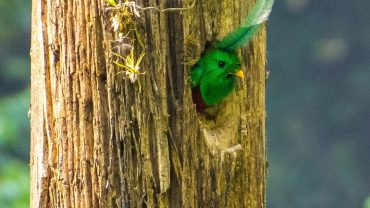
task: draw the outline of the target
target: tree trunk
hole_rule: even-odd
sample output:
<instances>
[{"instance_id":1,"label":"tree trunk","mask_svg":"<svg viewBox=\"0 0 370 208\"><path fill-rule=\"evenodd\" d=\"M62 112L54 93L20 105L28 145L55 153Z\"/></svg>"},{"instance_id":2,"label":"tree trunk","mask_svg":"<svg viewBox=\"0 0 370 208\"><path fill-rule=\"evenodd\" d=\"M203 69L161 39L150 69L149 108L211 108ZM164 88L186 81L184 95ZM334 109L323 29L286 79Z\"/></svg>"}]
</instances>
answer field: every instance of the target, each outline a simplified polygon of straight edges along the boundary
<instances>
[{"instance_id":1,"label":"tree trunk","mask_svg":"<svg viewBox=\"0 0 370 208\"><path fill-rule=\"evenodd\" d=\"M206 41L220 38L240 25L254 1L235 0L197 1L194 7L188 10L171 12L160 12L153 10L141 11L141 17L136 18L137 32L140 36L141 44L134 45L135 51L145 51L146 55L140 65L141 70L146 72L134 84L123 78L119 68L113 62L112 52L123 43L115 43L116 36L104 0L33 0L32 24L31 75L31 207L200 207L265 207L265 185L266 167L265 138L265 30L261 30L251 44L239 54L246 72L246 78L238 82L235 92L216 108L215 117L211 120L196 112L192 101L189 77L191 68L189 60L199 58ZM192 0L137 0L138 5L162 8L175 7L186 7L192 4Z\"/></svg>"}]
</instances>

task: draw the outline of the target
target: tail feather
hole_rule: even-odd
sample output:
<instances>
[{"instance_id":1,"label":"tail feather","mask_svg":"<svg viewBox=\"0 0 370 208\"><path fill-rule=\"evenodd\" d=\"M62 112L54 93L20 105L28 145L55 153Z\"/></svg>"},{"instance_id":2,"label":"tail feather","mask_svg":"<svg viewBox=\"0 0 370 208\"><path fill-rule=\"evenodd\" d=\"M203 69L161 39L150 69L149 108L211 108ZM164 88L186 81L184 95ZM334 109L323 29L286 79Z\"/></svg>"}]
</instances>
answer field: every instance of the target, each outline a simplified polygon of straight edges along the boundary
<instances>
[{"instance_id":1,"label":"tail feather","mask_svg":"<svg viewBox=\"0 0 370 208\"><path fill-rule=\"evenodd\" d=\"M261 23L266 22L271 12L273 4L274 4L274 0L257 0L257 3L249 13L244 24L239 28L230 33L225 37L217 44L218 48L226 50L234 50L240 48L250 40L258 30Z\"/></svg>"},{"instance_id":2,"label":"tail feather","mask_svg":"<svg viewBox=\"0 0 370 208\"><path fill-rule=\"evenodd\" d=\"M250 13L248 16L245 24L248 26L257 25L262 23L268 20L268 18L272 10L272 7L274 3L274 0L258 0L256 4L250 12Z\"/></svg>"}]
</instances>

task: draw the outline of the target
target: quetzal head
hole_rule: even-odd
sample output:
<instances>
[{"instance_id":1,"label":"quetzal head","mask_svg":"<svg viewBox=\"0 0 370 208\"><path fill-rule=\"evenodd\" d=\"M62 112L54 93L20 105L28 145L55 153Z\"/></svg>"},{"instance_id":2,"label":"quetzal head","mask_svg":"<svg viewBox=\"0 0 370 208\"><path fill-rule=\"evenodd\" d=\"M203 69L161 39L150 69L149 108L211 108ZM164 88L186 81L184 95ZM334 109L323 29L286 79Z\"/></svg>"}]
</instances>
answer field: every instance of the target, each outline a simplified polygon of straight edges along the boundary
<instances>
[{"instance_id":1,"label":"quetzal head","mask_svg":"<svg viewBox=\"0 0 370 208\"><path fill-rule=\"evenodd\" d=\"M243 78L244 74L242 70L241 69L241 65L239 60L235 51L228 51L220 49L214 49L210 48L212 49L207 50L198 62L198 66L201 68L206 69L205 73L209 76L214 73L219 75L221 79L222 78L227 80L230 79L234 79L235 77L239 77Z\"/></svg>"},{"instance_id":2,"label":"quetzal head","mask_svg":"<svg viewBox=\"0 0 370 208\"><path fill-rule=\"evenodd\" d=\"M203 54L197 63L193 68L192 73L193 99L197 106L198 111L202 111L207 106L213 105L217 104L231 92L234 88L236 77L244 78L244 74L241 69L241 65L236 53L235 50L230 51L216 48L210 46Z\"/></svg>"}]
</instances>

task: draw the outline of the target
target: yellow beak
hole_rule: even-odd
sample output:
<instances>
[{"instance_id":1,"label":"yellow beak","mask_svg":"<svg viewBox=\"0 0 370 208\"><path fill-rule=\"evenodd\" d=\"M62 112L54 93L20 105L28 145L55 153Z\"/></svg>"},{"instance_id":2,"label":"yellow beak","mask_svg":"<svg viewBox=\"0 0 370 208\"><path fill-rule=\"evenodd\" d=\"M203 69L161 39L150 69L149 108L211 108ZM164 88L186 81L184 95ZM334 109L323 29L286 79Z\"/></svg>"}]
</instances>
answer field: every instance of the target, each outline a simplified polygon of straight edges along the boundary
<instances>
[{"instance_id":1,"label":"yellow beak","mask_svg":"<svg viewBox=\"0 0 370 208\"><path fill-rule=\"evenodd\" d=\"M240 78L244 78L244 74L242 70L241 69L239 70L235 73L233 74L236 76Z\"/></svg>"}]
</instances>

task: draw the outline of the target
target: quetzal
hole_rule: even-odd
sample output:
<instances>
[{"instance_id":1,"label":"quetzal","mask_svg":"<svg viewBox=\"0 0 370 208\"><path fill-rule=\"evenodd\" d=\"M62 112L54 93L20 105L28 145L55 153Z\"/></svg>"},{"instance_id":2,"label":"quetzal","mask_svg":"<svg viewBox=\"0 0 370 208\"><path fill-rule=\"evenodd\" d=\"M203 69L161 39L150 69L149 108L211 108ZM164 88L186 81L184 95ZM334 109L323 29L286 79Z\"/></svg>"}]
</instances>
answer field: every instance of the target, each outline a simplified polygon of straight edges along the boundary
<instances>
[{"instance_id":1,"label":"quetzal","mask_svg":"<svg viewBox=\"0 0 370 208\"><path fill-rule=\"evenodd\" d=\"M196 105L197 111L202 112L206 107L218 104L229 94L233 91L235 83L237 77L243 78L244 74L241 69L241 65L236 53L236 49L240 48L252 39L261 24L267 20L275 0L257 0L256 4L249 13L244 24L237 29L231 32L221 40L217 40L206 45L205 51L201 57L193 67L191 72L193 101Z\"/></svg>"}]
</instances>

